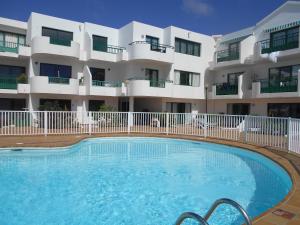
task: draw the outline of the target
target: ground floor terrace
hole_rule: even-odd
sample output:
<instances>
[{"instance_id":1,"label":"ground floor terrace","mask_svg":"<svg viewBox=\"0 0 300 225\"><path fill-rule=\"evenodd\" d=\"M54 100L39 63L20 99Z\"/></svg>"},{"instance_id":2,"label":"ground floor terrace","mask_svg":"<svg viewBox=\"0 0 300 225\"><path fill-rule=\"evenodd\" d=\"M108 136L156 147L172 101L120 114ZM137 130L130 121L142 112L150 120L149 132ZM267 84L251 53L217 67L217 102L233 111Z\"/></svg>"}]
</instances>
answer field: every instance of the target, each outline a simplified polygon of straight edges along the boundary
<instances>
[{"instance_id":1,"label":"ground floor terrace","mask_svg":"<svg viewBox=\"0 0 300 225\"><path fill-rule=\"evenodd\" d=\"M287 170L293 181L293 188L289 193L278 205L259 216L253 220L253 225L298 225L300 221L300 159L299 155L289 153L255 145L243 143L238 141L227 140L223 140L212 138L207 138L185 135L181 135L149 134L142 134L132 133L130 134L118 133L112 134L100 134L88 135L84 134L76 135L70 135L30 136L0 137L0 147L15 147L19 148L28 147L60 147L72 145L81 141L87 138L111 137L113 136L117 137L124 136L139 136L164 137L189 140L210 142L244 148L261 154L271 159L280 165L286 170Z\"/></svg>"},{"instance_id":2,"label":"ground floor terrace","mask_svg":"<svg viewBox=\"0 0 300 225\"><path fill-rule=\"evenodd\" d=\"M37 111L41 110L56 111L78 111L82 112L93 111L143 112L158 112L181 113L203 113L220 114L243 115L271 116L278 117L285 117L300 118L300 98L278 98L256 99L197 99L181 99L171 98L149 97L127 97L91 96L81 96L46 94L12 94L6 93L0 95L0 110L13 111Z\"/></svg>"}]
</instances>

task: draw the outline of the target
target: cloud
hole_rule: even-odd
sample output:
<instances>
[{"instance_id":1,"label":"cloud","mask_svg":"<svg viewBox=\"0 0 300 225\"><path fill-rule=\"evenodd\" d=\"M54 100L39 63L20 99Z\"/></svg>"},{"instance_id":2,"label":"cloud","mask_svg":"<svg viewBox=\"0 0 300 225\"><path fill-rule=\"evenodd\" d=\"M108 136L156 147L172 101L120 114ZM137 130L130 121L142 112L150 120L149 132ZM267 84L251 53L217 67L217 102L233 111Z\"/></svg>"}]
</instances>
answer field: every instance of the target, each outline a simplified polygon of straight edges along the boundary
<instances>
[{"instance_id":1,"label":"cloud","mask_svg":"<svg viewBox=\"0 0 300 225\"><path fill-rule=\"evenodd\" d=\"M213 7L209 4L205 2L202 0L182 0L183 2L183 9L187 12L192 13L198 16L206 16L212 13L213 11Z\"/></svg>"}]
</instances>

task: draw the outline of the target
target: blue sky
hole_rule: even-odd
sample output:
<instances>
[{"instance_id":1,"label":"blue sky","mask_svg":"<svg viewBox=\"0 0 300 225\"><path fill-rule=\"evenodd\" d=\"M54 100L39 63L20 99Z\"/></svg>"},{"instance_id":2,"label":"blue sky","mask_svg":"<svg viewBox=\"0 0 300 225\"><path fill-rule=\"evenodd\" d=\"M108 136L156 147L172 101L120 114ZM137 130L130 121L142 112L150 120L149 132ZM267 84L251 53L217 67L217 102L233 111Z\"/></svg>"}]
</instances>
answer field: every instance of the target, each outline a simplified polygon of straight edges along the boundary
<instances>
[{"instance_id":1,"label":"blue sky","mask_svg":"<svg viewBox=\"0 0 300 225\"><path fill-rule=\"evenodd\" d=\"M64 18L81 22L90 22L107 26L118 28L133 20L142 22L161 27L165 27L172 25L188 29L205 34L223 34L235 31L253 25L287 0L153 0L149 1L139 0L52 0L9 0L2 2L0 9L0 17L5 17L20 20L27 21L31 11Z\"/></svg>"}]
</instances>

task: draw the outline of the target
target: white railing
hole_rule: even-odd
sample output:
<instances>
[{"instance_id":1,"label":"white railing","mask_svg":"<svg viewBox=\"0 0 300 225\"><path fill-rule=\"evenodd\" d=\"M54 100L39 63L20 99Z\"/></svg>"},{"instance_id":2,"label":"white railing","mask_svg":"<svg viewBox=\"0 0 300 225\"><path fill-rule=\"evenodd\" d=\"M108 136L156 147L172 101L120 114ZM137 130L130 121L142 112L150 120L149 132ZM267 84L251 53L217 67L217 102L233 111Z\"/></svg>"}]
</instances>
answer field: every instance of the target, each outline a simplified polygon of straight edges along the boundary
<instances>
[{"instance_id":1,"label":"white railing","mask_svg":"<svg viewBox=\"0 0 300 225\"><path fill-rule=\"evenodd\" d=\"M0 111L0 136L17 135L51 135L74 134L92 134L129 133L170 134L196 136L205 138L208 137L220 139L231 140L254 144L256 145L288 150L300 154L300 119L253 116L227 115L207 114L183 113L129 112L98 112L34 111Z\"/></svg>"}]
</instances>

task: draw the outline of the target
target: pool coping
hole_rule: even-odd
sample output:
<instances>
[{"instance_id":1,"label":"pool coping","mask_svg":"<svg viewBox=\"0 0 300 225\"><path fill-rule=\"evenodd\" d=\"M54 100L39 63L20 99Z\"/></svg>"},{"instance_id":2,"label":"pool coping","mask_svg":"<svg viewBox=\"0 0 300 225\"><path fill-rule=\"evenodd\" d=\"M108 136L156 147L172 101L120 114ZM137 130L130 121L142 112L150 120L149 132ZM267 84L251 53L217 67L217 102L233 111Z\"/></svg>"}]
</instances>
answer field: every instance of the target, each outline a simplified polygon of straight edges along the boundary
<instances>
[{"instance_id":1,"label":"pool coping","mask_svg":"<svg viewBox=\"0 0 300 225\"><path fill-rule=\"evenodd\" d=\"M193 136L181 135L150 134L137 134L133 133L129 134L125 133L120 133L118 134L84 135L68 135L68 137L73 136L75 139L67 142L51 142L51 147L65 147L78 143L86 139L92 138L111 137L153 137L183 139L188 140L208 142L243 148L260 154L272 160L284 168L290 176L293 184L290 191L280 203L253 219L253 225L300 225L300 176L299 172L293 163L288 159L271 151L265 147L258 146L235 141L210 138L206 138ZM6 144L1 143L1 139L6 137L0 137L0 147L6 147L7 149L14 148L23 148L29 147L33 143L18 144L18 146L9 146ZM50 147L47 143L34 143L34 148ZM46 139L56 136L47 136ZM16 140L21 137L15 136ZM300 155L299 160L300 162Z\"/></svg>"}]
</instances>

